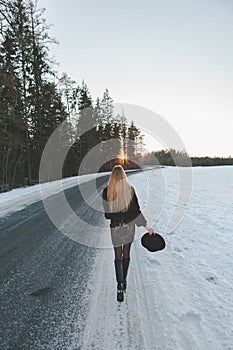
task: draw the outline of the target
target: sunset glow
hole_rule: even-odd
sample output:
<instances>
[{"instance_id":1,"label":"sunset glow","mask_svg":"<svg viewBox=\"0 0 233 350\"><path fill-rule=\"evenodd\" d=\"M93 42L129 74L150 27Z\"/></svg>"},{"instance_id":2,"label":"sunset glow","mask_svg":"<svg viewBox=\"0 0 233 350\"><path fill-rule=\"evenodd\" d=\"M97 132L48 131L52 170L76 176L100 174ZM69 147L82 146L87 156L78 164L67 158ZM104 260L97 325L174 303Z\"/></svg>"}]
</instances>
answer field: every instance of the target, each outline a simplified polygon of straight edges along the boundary
<instances>
[{"instance_id":1,"label":"sunset glow","mask_svg":"<svg viewBox=\"0 0 233 350\"><path fill-rule=\"evenodd\" d=\"M127 161L128 157L127 158L127 153L124 153L122 150L118 156L118 158L122 163Z\"/></svg>"}]
</instances>

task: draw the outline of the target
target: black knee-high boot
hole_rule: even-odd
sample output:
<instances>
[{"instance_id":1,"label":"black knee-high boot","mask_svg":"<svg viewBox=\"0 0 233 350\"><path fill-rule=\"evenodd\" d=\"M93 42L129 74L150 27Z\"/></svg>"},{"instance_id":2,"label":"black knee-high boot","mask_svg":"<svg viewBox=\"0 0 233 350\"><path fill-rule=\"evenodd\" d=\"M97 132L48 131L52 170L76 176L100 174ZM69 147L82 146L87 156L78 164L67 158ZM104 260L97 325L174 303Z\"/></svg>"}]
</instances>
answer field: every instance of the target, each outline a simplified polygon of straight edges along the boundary
<instances>
[{"instance_id":1,"label":"black knee-high boot","mask_svg":"<svg viewBox=\"0 0 233 350\"><path fill-rule=\"evenodd\" d=\"M124 300L123 289L124 276L123 271L123 263L122 259L115 259L115 269L116 273L117 287L117 299L120 303L121 302Z\"/></svg>"},{"instance_id":2,"label":"black knee-high boot","mask_svg":"<svg viewBox=\"0 0 233 350\"><path fill-rule=\"evenodd\" d=\"M130 260L130 258L123 258L123 275L124 279L123 286L124 291L126 291L127 283L127 279L126 281L128 269Z\"/></svg>"}]
</instances>

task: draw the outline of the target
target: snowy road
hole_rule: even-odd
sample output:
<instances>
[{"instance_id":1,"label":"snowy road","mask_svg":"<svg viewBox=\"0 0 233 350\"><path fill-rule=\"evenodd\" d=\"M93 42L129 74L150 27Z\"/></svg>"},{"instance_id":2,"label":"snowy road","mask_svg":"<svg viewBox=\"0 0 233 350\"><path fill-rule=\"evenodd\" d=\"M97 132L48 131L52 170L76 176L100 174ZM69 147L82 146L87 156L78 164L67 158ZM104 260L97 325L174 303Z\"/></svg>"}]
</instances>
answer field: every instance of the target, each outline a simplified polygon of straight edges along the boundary
<instances>
[{"instance_id":1,"label":"snowy road","mask_svg":"<svg viewBox=\"0 0 233 350\"><path fill-rule=\"evenodd\" d=\"M233 237L232 232L233 210L233 167L193 168L193 192L189 208L181 225L175 230L174 234L164 235L167 245L163 252L150 253L140 246L141 229L137 230L136 239L132 246L128 280L128 290L123 303L117 303L113 250L109 248L97 249L86 247L74 242L56 230L48 218L41 202L34 203L22 210L1 218L0 256L1 344L4 350L61 350L114 349L147 350L233 350ZM132 174L129 179L136 188L143 211L151 224L157 221L156 228L162 234L166 216L170 214L174 203L176 185L175 168L148 170L147 179L153 186L149 189L154 192L154 198L146 209L147 194L142 173ZM77 186L66 190L66 195L75 212L82 205ZM162 207L161 176L166 179L166 200L159 222L157 213ZM101 213L97 213L90 219L103 225L109 225ZM100 189L108 177L98 179Z\"/></svg>"},{"instance_id":2,"label":"snowy road","mask_svg":"<svg viewBox=\"0 0 233 350\"><path fill-rule=\"evenodd\" d=\"M0 219L0 297L1 301L0 340L0 348L5 350L28 349L68 349L70 344L75 338L79 338L84 326L84 320L87 313L88 303L87 283L90 269L96 252L94 248L89 248L74 242L59 232L50 221L44 209L42 202L38 201L21 210ZM80 194L77 186L66 190L66 195L73 209L77 211L82 203ZM102 186L108 177L98 178L98 186ZM59 208L55 195L51 197L54 204ZM84 184L89 187L90 182Z\"/></svg>"}]
</instances>

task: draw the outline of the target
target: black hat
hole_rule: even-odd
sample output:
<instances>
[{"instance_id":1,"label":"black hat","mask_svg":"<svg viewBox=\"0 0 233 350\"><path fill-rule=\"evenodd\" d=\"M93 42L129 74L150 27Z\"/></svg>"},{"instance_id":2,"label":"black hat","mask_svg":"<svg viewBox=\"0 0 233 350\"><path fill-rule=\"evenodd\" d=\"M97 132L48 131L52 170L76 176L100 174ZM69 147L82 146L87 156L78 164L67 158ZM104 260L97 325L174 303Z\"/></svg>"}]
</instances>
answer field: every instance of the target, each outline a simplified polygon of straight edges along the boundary
<instances>
[{"instance_id":1,"label":"black hat","mask_svg":"<svg viewBox=\"0 0 233 350\"><path fill-rule=\"evenodd\" d=\"M155 235L150 235L148 232L142 236L141 241L142 246L149 250L150 252L154 252L159 250L163 250L165 248L166 244L162 236L157 233L153 234Z\"/></svg>"}]
</instances>

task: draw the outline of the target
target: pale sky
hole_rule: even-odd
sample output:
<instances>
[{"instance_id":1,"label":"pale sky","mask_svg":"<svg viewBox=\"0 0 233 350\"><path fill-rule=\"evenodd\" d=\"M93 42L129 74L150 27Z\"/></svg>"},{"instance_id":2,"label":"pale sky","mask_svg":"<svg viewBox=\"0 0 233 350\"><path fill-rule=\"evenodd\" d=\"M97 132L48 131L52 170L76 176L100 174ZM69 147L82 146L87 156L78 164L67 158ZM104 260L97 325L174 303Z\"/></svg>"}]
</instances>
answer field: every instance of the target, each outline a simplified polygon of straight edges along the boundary
<instances>
[{"instance_id":1,"label":"pale sky","mask_svg":"<svg viewBox=\"0 0 233 350\"><path fill-rule=\"evenodd\" d=\"M190 155L233 156L233 14L233 0L121 0L116 1L104 0L39 0L39 7L46 7L45 18L54 25L50 32L61 44L52 46L51 52L59 63L58 72L65 72L79 84L84 78L94 98L102 97L105 87L109 89L111 95L116 103L127 103L139 105L150 109L162 116L175 128L183 141Z\"/></svg>"}]
</instances>

